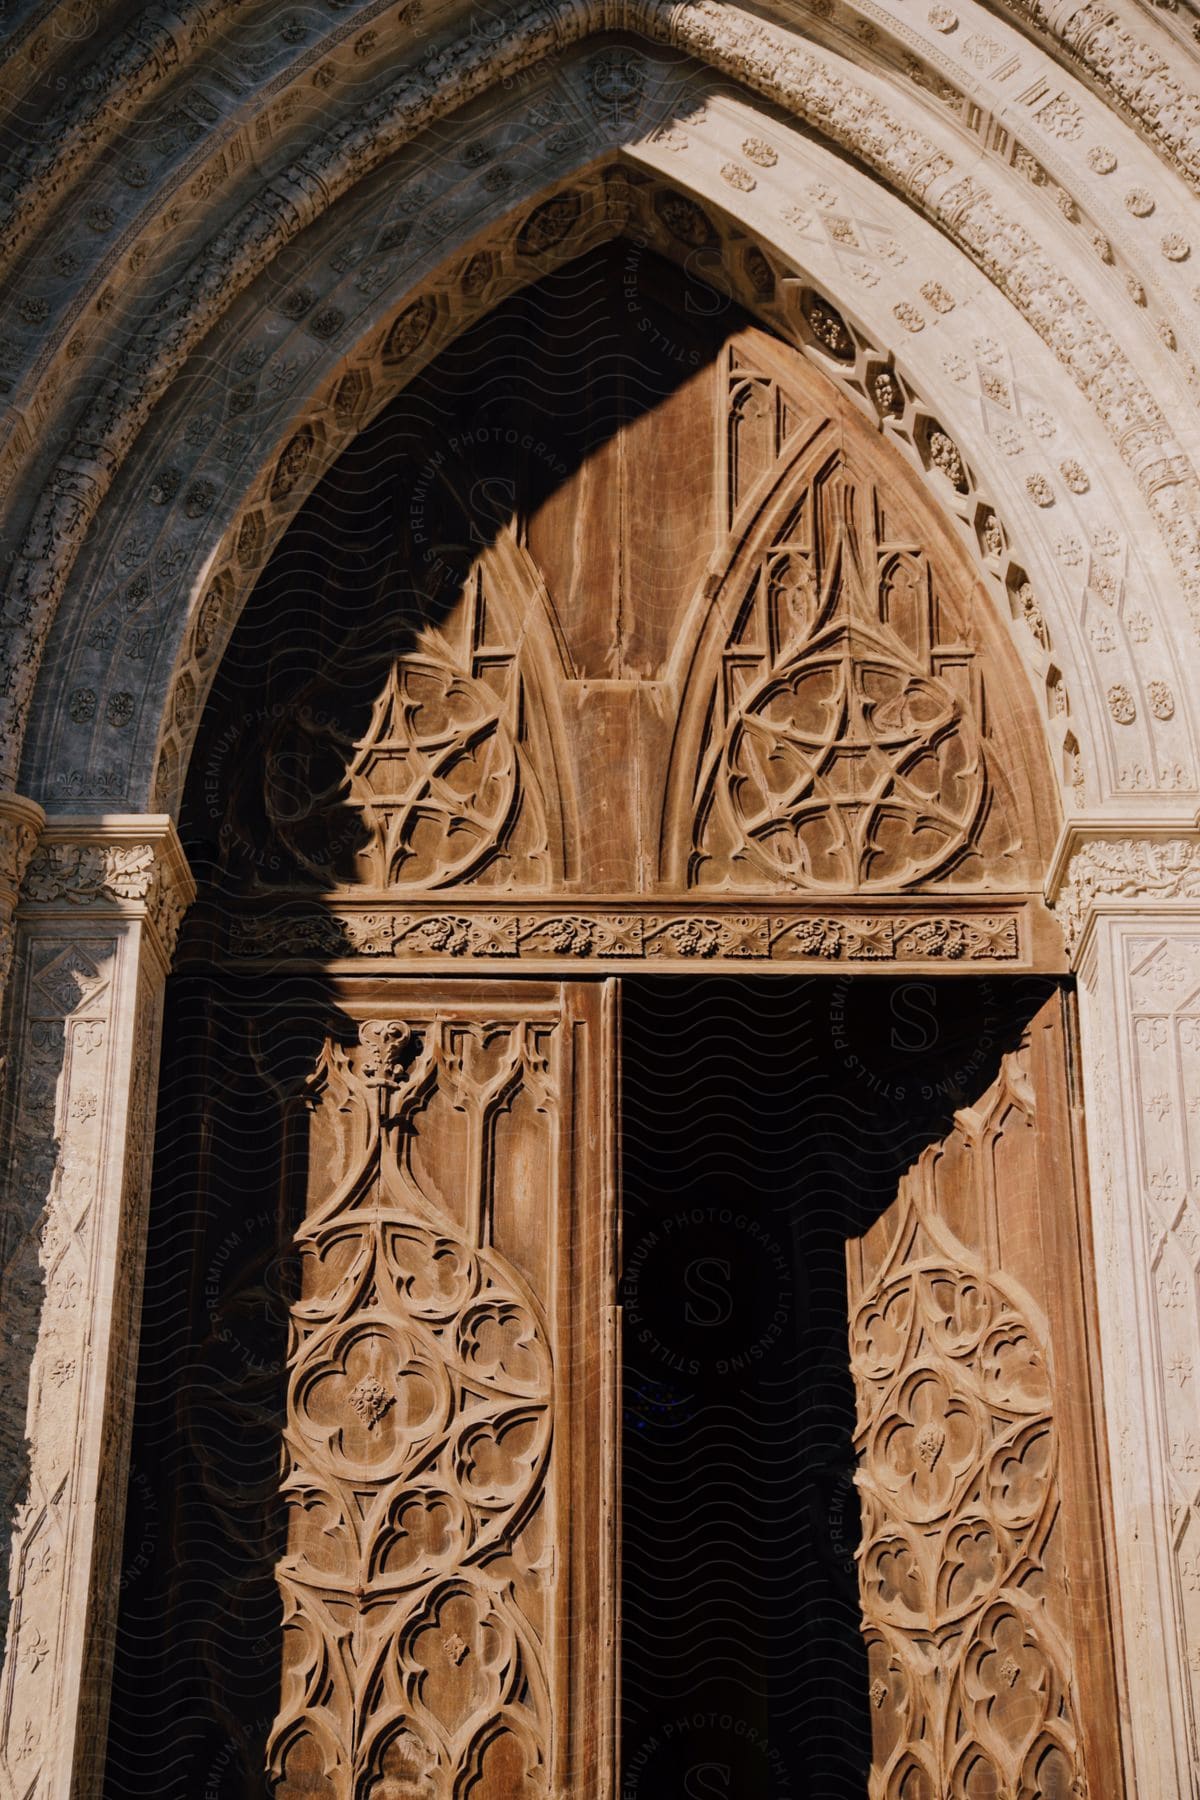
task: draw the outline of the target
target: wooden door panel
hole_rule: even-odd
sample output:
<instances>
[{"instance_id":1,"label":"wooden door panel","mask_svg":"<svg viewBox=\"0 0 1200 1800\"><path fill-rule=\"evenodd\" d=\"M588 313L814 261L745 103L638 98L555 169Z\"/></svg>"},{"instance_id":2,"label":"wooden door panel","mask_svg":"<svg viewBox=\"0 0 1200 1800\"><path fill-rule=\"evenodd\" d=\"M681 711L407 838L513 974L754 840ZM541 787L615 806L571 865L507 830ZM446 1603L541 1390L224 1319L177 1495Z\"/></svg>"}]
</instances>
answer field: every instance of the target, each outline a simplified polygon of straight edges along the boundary
<instances>
[{"instance_id":1,"label":"wooden door panel","mask_svg":"<svg viewBox=\"0 0 1200 1800\"><path fill-rule=\"evenodd\" d=\"M1103 1570L1103 1500L1088 1348L1086 1271L1089 1266L1077 1126L1068 1090L1068 996L1054 990L980 1099L957 1113L949 1136L925 1150L902 1180L896 1200L849 1252L850 1330L858 1406L859 1485L863 1510L860 1587L870 1662L874 1739L871 1800L964 1800L982 1794L1036 1800L1121 1791L1111 1627Z\"/></svg>"},{"instance_id":2,"label":"wooden door panel","mask_svg":"<svg viewBox=\"0 0 1200 1800\"><path fill-rule=\"evenodd\" d=\"M612 1220L609 1140L612 994L601 987L473 985L442 981L352 990L306 1088L298 1151L307 1164L307 1207L296 1237L303 1273L292 1316L282 1487L289 1514L287 1553L277 1572L284 1603L283 1695L269 1755L274 1791L285 1800L403 1795L508 1800L602 1791L612 1744L610 1674L601 1660L612 1593L607 1441Z\"/></svg>"}]
</instances>

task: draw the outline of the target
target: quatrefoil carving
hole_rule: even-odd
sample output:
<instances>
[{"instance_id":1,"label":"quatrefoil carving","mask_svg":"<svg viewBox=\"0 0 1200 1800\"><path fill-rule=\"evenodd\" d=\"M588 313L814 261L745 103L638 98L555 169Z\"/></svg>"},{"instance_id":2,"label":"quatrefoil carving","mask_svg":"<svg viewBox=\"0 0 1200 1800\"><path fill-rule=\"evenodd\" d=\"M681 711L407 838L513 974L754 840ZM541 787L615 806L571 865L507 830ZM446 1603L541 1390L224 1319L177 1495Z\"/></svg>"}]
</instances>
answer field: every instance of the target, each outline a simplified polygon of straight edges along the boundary
<instances>
[{"instance_id":1,"label":"quatrefoil carving","mask_svg":"<svg viewBox=\"0 0 1200 1800\"><path fill-rule=\"evenodd\" d=\"M881 636L841 623L819 634L747 699L730 726L723 761L724 792L741 841L737 854L756 861L764 875L792 886L846 889L904 885L939 874L968 846L984 794L983 762L974 726L948 685L910 665Z\"/></svg>"}]
</instances>

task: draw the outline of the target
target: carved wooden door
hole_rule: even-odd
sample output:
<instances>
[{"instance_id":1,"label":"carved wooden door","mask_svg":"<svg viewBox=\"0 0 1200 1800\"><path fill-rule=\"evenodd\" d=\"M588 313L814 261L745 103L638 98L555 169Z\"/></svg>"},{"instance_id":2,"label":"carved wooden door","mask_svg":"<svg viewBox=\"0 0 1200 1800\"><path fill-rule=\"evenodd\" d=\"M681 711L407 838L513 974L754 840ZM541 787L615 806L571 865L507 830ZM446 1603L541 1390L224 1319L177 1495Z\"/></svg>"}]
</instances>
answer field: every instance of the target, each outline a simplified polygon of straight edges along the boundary
<instances>
[{"instance_id":1,"label":"carved wooden door","mask_svg":"<svg viewBox=\"0 0 1200 1800\"><path fill-rule=\"evenodd\" d=\"M301 1253L285 1385L257 1445L283 1446L286 1541L278 1560L274 1464L254 1532L247 1662L257 1679L279 1649L274 1564L284 1600L282 1683L229 1727L244 1666L213 1656L188 1792L248 1792L269 1734L268 1789L287 1800L614 1800L617 1575L613 1552L615 976L704 970L734 977L1027 976L1064 970L1061 934L1041 895L1059 820L1031 687L997 601L1043 643L1037 599L996 518L969 497L953 443L818 294L781 283L770 330L636 244L602 245L541 280L534 249L496 313L415 372L323 478L231 626L262 524L211 574L176 695L177 718L208 692L180 820L201 895L180 944L199 1016L221 988L241 1071L273 1067L237 1034L262 995L303 977L337 1014L301 1101L238 1095L215 1047L198 1073L213 1114L237 1109L262 1182L285 1195L262 1227L266 1257L293 1238ZM876 1748L873 1792L890 1800L1032 1800L1118 1784L1102 1566L1066 1033L1054 1001L850 1257L866 1529L861 1560ZM191 1310L180 1414L203 1385L185 1376L223 1348L231 1251L215 1243L176 1314ZM689 198L644 195L646 242L710 243L711 221ZM111 1793L125 1797L145 1733L132 1678L116 1708ZM160 1552L163 1691L178 1685L167 1649L206 1638L174 1601L169 1533ZM208 1244L222 1172L195 1174L177 1164ZM218 1433L205 1423L188 1450L200 1489ZM150 1461L161 1416L148 1399L134 1457ZM184 1701L160 1713L155 1744L173 1752ZM120 1653L136 1666L141 1614L127 1604ZM745 246L759 296L775 291L769 259ZM221 1532L228 1471L206 1488ZM222 1759L253 1776L221 1789Z\"/></svg>"},{"instance_id":2,"label":"carved wooden door","mask_svg":"<svg viewBox=\"0 0 1200 1800\"><path fill-rule=\"evenodd\" d=\"M611 1394L611 997L602 986L423 983L393 983L343 1000L343 1029L328 1035L307 1091L307 1208L297 1236L303 1269L293 1310L284 1458L288 1551L278 1570L284 1603L283 1699L270 1750L272 1791L288 1800L474 1796L479 1800L530 1800L549 1793L596 1794L611 1789L611 1518L606 1427Z\"/></svg>"},{"instance_id":3,"label":"carved wooden door","mask_svg":"<svg viewBox=\"0 0 1200 1800\"><path fill-rule=\"evenodd\" d=\"M1098 1458L1086 1300L1089 1248L1082 1199L1078 1121L1068 1086L1068 996L1054 989L978 1100L957 1112L949 1135L925 1150L903 1178L895 1202L848 1251L851 1345L858 1403L859 1487L863 1510L860 1586L870 1665L874 1747L870 1800L965 1800L982 1795L1053 1800L1122 1792L1102 1537L1103 1487Z\"/></svg>"}]
</instances>

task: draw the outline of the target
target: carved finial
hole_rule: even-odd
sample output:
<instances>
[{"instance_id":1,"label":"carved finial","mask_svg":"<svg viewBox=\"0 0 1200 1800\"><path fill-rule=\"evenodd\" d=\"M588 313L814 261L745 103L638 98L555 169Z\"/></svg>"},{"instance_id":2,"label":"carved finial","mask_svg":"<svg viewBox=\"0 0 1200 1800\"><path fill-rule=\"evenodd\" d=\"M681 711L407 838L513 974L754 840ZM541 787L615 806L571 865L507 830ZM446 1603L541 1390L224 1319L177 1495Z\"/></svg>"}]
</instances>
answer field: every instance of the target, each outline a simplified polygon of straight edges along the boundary
<instances>
[{"instance_id":1,"label":"carved finial","mask_svg":"<svg viewBox=\"0 0 1200 1800\"><path fill-rule=\"evenodd\" d=\"M369 1021L360 1027L360 1039L365 1053L361 1065L361 1075L369 1086L391 1088L401 1083L418 1045L411 1027L399 1021Z\"/></svg>"}]
</instances>

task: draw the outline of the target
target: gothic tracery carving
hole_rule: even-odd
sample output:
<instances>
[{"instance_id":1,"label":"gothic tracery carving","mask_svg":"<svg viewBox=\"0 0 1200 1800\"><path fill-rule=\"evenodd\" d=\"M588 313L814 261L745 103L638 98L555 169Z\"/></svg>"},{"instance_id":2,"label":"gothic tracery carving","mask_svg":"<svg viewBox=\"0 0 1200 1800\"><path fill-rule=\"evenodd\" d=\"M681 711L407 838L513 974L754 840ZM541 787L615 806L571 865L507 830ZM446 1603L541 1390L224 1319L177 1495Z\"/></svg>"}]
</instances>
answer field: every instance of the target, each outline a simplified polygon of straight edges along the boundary
<instances>
[{"instance_id":1,"label":"gothic tracery carving","mask_svg":"<svg viewBox=\"0 0 1200 1800\"><path fill-rule=\"evenodd\" d=\"M385 667L366 725L354 738L338 716L336 682L332 700L314 708L306 699L291 708L269 738L262 776L266 813L278 838L310 877L408 893L470 883L491 888L542 888L550 876L549 842L541 792L525 748L530 708L517 652L497 634L495 611L485 604L483 572L475 571L441 631L426 630L411 653L398 655ZM326 670L311 689L329 686Z\"/></svg>"},{"instance_id":2,"label":"gothic tracery carving","mask_svg":"<svg viewBox=\"0 0 1200 1800\"><path fill-rule=\"evenodd\" d=\"M851 1344L858 1399L859 1486L863 1511L860 1588L871 1669L875 1740L870 1800L997 1793L1028 1799L1084 1792L1073 1692L1069 1601L1061 1578L1062 1536L1053 1380L1037 1308L1014 1280L956 1238L938 1201L940 1148L926 1152L905 1178L887 1223L890 1245L873 1277L855 1292L855 1262L851 1257ZM975 1108L959 1113L948 1155L972 1194L956 1196L955 1207L986 1235L986 1184L1002 1137L1033 1122L1033 1098L1019 1051L1006 1057L997 1081Z\"/></svg>"},{"instance_id":3,"label":"gothic tracery carving","mask_svg":"<svg viewBox=\"0 0 1200 1800\"><path fill-rule=\"evenodd\" d=\"M998 770L983 733L982 675L964 607L949 598L923 547L890 537L883 497L859 484L839 453L805 481L786 488L790 513L739 581L710 699L695 796L688 880L691 887L854 891L979 884L1020 849L993 802Z\"/></svg>"},{"instance_id":4,"label":"gothic tracery carving","mask_svg":"<svg viewBox=\"0 0 1200 1800\"><path fill-rule=\"evenodd\" d=\"M411 657L392 665L371 722L348 770L349 806L360 814L368 841L355 857L365 885L384 888L440 886L472 877L501 846L521 799L517 752L495 696L480 684L431 659Z\"/></svg>"},{"instance_id":5,"label":"gothic tracery carving","mask_svg":"<svg viewBox=\"0 0 1200 1800\"><path fill-rule=\"evenodd\" d=\"M270 1756L277 1795L417 1792L440 1796L545 1794L550 1754L552 1659L549 1579L554 1555L547 1489L554 1361L547 1320L530 1283L500 1248L491 1159L497 1112L527 1105L547 1118L555 1103L552 1026L525 1021L493 1026L436 1020L418 1029L393 1021L367 1021L350 1049L328 1041L309 1092L318 1176L298 1242L306 1271L293 1314L284 1485L290 1520L288 1553L279 1570L285 1613L284 1691ZM442 1190L458 1171L466 1194Z\"/></svg>"}]
</instances>

